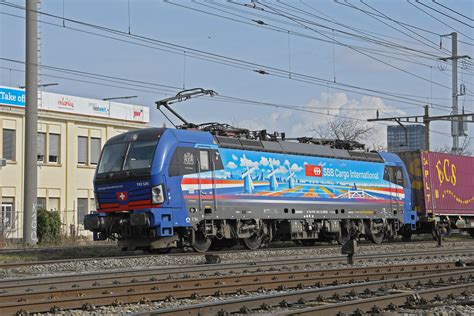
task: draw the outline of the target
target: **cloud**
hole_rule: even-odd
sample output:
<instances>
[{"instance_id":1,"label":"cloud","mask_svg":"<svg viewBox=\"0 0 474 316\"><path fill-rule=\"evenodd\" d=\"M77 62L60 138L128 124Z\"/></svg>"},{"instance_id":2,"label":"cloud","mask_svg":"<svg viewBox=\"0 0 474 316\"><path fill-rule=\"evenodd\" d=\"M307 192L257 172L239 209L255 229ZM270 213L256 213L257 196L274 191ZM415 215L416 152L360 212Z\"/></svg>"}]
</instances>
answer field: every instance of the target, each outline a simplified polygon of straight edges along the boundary
<instances>
[{"instance_id":1,"label":"cloud","mask_svg":"<svg viewBox=\"0 0 474 316\"><path fill-rule=\"evenodd\" d=\"M291 165L290 170L293 172L299 172L303 170L303 168L299 166L295 163Z\"/></svg>"},{"instance_id":2,"label":"cloud","mask_svg":"<svg viewBox=\"0 0 474 316\"><path fill-rule=\"evenodd\" d=\"M237 167L237 165L232 161L230 161L227 165L226 167L232 169L238 168Z\"/></svg>"},{"instance_id":3,"label":"cloud","mask_svg":"<svg viewBox=\"0 0 474 316\"><path fill-rule=\"evenodd\" d=\"M232 154L232 158L234 161L238 161L238 157L234 154Z\"/></svg>"},{"instance_id":4,"label":"cloud","mask_svg":"<svg viewBox=\"0 0 474 316\"><path fill-rule=\"evenodd\" d=\"M284 162L284 164L285 166L289 166L290 165L290 161L286 159Z\"/></svg>"},{"instance_id":5,"label":"cloud","mask_svg":"<svg viewBox=\"0 0 474 316\"><path fill-rule=\"evenodd\" d=\"M280 160L275 159L273 158L269 158L270 163L275 167L276 166L280 166L281 164Z\"/></svg>"},{"instance_id":6,"label":"cloud","mask_svg":"<svg viewBox=\"0 0 474 316\"><path fill-rule=\"evenodd\" d=\"M282 166L281 165L278 169L277 173L284 174L288 173L288 171L286 167Z\"/></svg>"},{"instance_id":7,"label":"cloud","mask_svg":"<svg viewBox=\"0 0 474 316\"><path fill-rule=\"evenodd\" d=\"M246 167L250 168L255 167L257 169L258 169L259 163L250 160L245 157L241 157L240 160L240 166L242 167Z\"/></svg>"},{"instance_id":8,"label":"cloud","mask_svg":"<svg viewBox=\"0 0 474 316\"><path fill-rule=\"evenodd\" d=\"M262 156L260 161L260 165L265 166L265 167L269 165L269 160L265 157Z\"/></svg>"},{"instance_id":9,"label":"cloud","mask_svg":"<svg viewBox=\"0 0 474 316\"><path fill-rule=\"evenodd\" d=\"M315 132L321 127L325 128L329 120L334 119L334 115L359 120L361 123L374 128L373 133L363 142L370 146L377 144L386 144L386 125L374 123L365 123L366 119L375 117L377 109L381 116L389 116L406 115L404 111L392 106L385 104L384 100L377 97L365 96L358 98L351 98L346 93L338 92L333 93L322 93L319 97L309 100L303 108L310 112L304 112L288 109L275 109L270 113L261 117L240 121L237 125L254 130L266 129L271 132L273 131L286 132L287 137L318 136Z\"/></svg>"}]
</instances>

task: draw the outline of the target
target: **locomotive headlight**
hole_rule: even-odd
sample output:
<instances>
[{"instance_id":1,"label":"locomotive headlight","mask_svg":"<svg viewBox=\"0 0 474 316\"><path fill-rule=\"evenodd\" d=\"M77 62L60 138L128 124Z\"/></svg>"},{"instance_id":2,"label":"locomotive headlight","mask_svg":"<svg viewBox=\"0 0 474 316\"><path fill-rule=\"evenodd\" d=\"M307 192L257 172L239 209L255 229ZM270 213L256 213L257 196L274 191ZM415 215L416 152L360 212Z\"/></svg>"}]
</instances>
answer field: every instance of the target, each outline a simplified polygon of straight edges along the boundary
<instances>
[{"instance_id":1,"label":"locomotive headlight","mask_svg":"<svg viewBox=\"0 0 474 316\"><path fill-rule=\"evenodd\" d=\"M165 199L164 194L163 185L160 184L160 185L152 187L152 203L155 204L159 204L163 203Z\"/></svg>"}]
</instances>

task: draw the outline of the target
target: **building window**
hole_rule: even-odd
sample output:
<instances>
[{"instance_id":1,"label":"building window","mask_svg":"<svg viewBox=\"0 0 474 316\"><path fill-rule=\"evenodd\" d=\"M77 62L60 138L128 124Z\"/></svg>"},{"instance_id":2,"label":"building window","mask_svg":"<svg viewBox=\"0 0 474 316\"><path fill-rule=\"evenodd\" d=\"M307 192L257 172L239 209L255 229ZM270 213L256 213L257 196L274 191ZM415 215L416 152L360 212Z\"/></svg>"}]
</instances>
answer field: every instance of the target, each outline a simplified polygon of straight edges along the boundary
<instances>
[{"instance_id":1,"label":"building window","mask_svg":"<svg viewBox=\"0 0 474 316\"><path fill-rule=\"evenodd\" d=\"M86 198L78 198L77 201L77 214L78 224L83 224L85 215L88 214L88 199Z\"/></svg>"},{"instance_id":2,"label":"building window","mask_svg":"<svg viewBox=\"0 0 474 316\"><path fill-rule=\"evenodd\" d=\"M97 165L100 157L101 147L101 139L99 138L91 138L91 152L90 163L96 165Z\"/></svg>"},{"instance_id":3,"label":"building window","mask_svg":"<svg viewBox=\"0 0 474 316\"><path fill-rule=\"evenodd\" d=\"M8 160L12 161L16 160L15 154L16 150L15 141L16 131L11 129L3 129L3 147L2 152L3 150L2 157L0 158L4 158Z\"/></svg>"},{"instance_id":4,"label":"building window","mask_svg":"<svg viewBox=\"0 0 474 316\"><path fill-rule=\"evenodd\" d=\"M78 138L78 163L81 164L87 164L88 156L88 137L80 136Z\"/></svg>"},{"instance_id":5,"label":"building window","mask_svg":"<svg viewBox=\"0 0 474 316\"><path fill-rule=\"evenodd\" d=\"M51 211L59 211L60 207L60 199L58 198L49 198L48 201L48 210Z\"/></svg>"},{"instance_id":6,"label":"building window","mask_svg":"<svg viewBox=\"0 0 474 316\"><path fill-rule=\"evenodd\" d=\"M60 134L54 134L50 133L49 136L49 145L48 162L51 163L60 163Z\"/></svg>"},{"instance_id":7,"label":"building window","mask_svg":"<svg viewBox=\"0 0 474 316\"><path fill-rule=\"evenodd\" d=\"M46 198L44 197L38 197L37 200L37 209L46 209Z\"/></svg>"},{"instance_id":8,"label":"building window","mask_svg":"<svg viewBox=\"0 0 474 316\"><path fill-rule=\"evenodd\" d=\"M5 237L6 230L15 228L15 224L16 220L15 215L15 207L14 198L12 197L3 197L1 206L0 211L0 234Z\"/></svg>"},{"instance_id":9,"label":"building window","mask_svg":"<svg viewBox=\"0 0 474 316\"><path fill-rule=\"evenodd\" d=\"M45 157L46 159L46 133L42 133L40 132L38 133L37 134L37 161L42 163L46 162Z\"/></svg>"},{"instance_id":10,"label":"building window","mask_svg":"<svg viewBox=\"0 0 474 316\"><path fill-rule=\"evenodd\" d=\"M84 136L78 136L78 163L85 165L97 165L99 161L101 150L101 138L91 137L91 138Z\"/></svg>"}]
</instances>

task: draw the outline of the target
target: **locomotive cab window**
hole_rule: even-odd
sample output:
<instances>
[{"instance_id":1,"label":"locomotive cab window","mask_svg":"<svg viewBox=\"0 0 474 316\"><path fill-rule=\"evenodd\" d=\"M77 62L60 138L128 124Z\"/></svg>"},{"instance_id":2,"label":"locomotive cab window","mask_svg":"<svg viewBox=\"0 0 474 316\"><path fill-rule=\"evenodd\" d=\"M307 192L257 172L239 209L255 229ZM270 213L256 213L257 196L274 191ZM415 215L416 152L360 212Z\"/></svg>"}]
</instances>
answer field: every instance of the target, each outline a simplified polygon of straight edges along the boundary
<instances>
[{"instance_id":1,"label":"locomotive cab window","mask_svg":"<svg viewBox=\"0 0 474 316\"><path fill-rule=\"evenodd\" d=\"M396 184L402 186L404 186L403 175L403 173L401 167L396 167L395 170L395 176Z\"/></svg>"},{"instance_id":2,"label":"locomotive cab window","mask_svg":"<svg viewBox=\"0 0 474 316\"><path fill-rule=\"evenodd\" d=\"M391 182L400 186L405 186L403 171L401 167L386 166L384 170L384 180Z\"/></svg>"},{"instance_id":3,"label":"locomotive cab window","mask_svg":"<svg viewBox=\"0 0 474 316\"><path fill-rule=\"evenodd\" d=\"M208 171L209 169L209 152L206 150L200 150L200 156L199 154L200 160L200 167L201 171Z\"/></svg>"}]
</instances>

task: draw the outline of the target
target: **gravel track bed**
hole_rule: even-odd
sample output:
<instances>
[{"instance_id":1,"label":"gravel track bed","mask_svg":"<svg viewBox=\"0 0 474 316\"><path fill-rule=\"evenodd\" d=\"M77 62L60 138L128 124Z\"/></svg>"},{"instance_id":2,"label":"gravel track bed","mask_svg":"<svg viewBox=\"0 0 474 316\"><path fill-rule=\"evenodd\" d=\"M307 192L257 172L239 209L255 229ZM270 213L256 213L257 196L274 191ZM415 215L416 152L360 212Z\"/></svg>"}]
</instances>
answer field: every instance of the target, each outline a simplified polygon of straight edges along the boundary
<instances>
[{"instance_id":1,"label":"gravel track bed","mask_svg":"<svg viewBox=\"0 0 474 316\"><path fill-rule=\"evenodd\" d=\"M224 295L219 297L213 296L207 296L194 299L180 299L168 301L160 301L144 303L127 304L116 306L96 306L92 311L76 310L72 310L60 311L55 314L47 313L32 314L35 315L79 315L83 316L102 315L126 315L144 313L157 310L174 308L198 304L208 303L232 299L254 297L282 293L287 293L295 291L297 289L288 289L283 291L273 290L267 290L263 292L250 292L246 294L240 294ZM474 315L474 307L461 304L470 300L472 303L474 299L474 294L469 297L458 297L454 300L447 300L439 302L439 306L427 307L420 309L399 308L396 314L392 311L386 311L380 315L405 315L442 316ZM455 260L465 260L469 257L460 256L456 256L452 258L420 260L412 260L384 261L381 265L387 265L409 263L445 262ZM322 267L322 270L339 268L344 269L358 267L380 266L382 262L364 262L350 266L346 264L340 264ZM288 309L282 308L272 308L271 311L257 311L252 314L259 315L272 315L275 311L283 312ZM290 311L295 311L295 308Z\"/></svg>"},{"instance_id":2,"label":"gravel track bed","mask_svg":"<svg viewBox=\"0 0 474 316\"><path fill-rule=\"evenodd\" d=\"M167 255L160 255L140 257L134 258L135 257L117 259L111 258L99 258L90 260L56 263L44 265L35 265L16 268L4 269L0 270L0 279L6 279L30 276L42 276L62 274L78 273L132 269L139 269L164 266L174 266L204 264L205 259L203 254L196 253L196 255L171 256ZM247 251L228 253L222 252L219 256L223 263L238 263L254 261L271 261L281 257L295 258L314 257L335 256L340 255L341 247L338 246L326 248L300 248L281 250ZM442 249L447 249L469 247L474 246L474 242L461 241L444 242L441 249L437 247L435 243L417 243L397 244L375 245L364 246L359 248L357 253L361 255L366 254L372 254L404 252L413 252L423 250L433 250L438 249L442 254ZM354 257L357 262L357 254Z\"/></svg>"}]
</instances>

